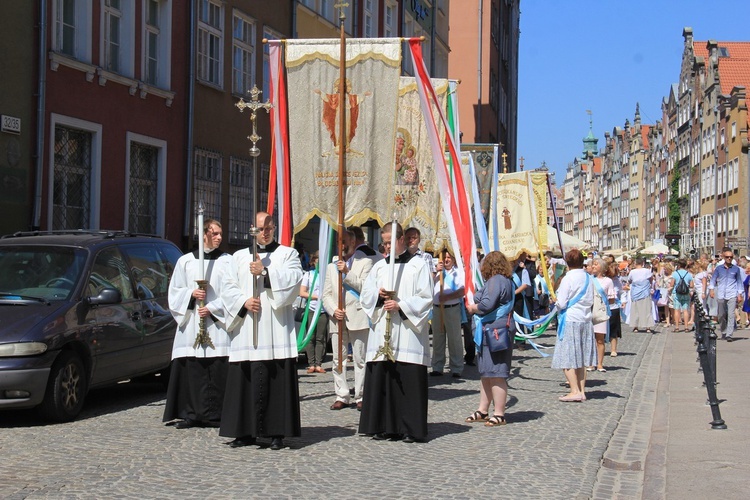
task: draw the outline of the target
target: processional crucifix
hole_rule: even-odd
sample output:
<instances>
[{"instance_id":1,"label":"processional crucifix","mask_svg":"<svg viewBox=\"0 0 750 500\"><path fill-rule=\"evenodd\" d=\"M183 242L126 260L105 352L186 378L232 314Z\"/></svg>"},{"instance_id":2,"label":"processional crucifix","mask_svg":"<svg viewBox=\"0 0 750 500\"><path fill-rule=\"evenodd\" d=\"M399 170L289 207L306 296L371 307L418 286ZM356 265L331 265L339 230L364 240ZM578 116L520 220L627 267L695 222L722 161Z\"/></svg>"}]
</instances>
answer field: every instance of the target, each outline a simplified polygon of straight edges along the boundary
<instances>
[{"instance_id":1,"label":"processional crucifix","mask_svg":"<svg viewBox=\"0 0 750 500\"><path fill-rule=\"evenodd\" d=\"M241 98L236 106L242 113L246 109L250 109L250 117L252 125L252 131L251 135L247 137L252 143L249 153L253 159L253 190L251 223L251 227L249 233L253 241L253 261L257 261L258 257L258 248L257 237L263 229L256 227L256 220L259 209L259 191L258 187L260 178L257 159L260 154L260 150L256 144L260 141L261 137L257 134L257 110L264 109L268 114L273 106L270 101L260 102L260 95L263 93L254 85L249 92L251 101L247 102ZM253 312L253 345L256 349L258 345L258 314ZM258 276L253 275L251 280L252 288L252 295L255 299L259 297L259 291Z\"/></svg>"}]
</instances>

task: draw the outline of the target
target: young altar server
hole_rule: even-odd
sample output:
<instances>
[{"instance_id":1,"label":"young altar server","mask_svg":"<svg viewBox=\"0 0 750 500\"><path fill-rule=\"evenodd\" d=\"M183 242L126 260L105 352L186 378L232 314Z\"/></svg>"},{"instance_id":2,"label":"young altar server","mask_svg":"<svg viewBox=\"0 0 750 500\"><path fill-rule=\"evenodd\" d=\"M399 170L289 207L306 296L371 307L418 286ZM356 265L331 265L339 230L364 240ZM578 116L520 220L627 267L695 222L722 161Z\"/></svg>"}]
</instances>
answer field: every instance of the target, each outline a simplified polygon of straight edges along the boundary
<instances>
[{"instance_id":1,"label":"young altar server","mask_svg":"<svg viewBox=\"0 0 750 500\"><path fill-rule=\"evenodd\" d=\"M225 311L220 295L222 278L231 265L231 256L218 250L222 240L222 226L217 220L209 219L203 223L204 271L200 270L199 249L184 255L178 259L170 281L168 296L169 309L178 325L172 349L172 361L163 421L167 422L180 419L174 426L179 429L194 427L218 427L221 420L229 352L229 337L225 327ZM212 345L196 343L201 317ZM204 279L208 282L204 290L198 287L197 280Z\"/></svg>"},{"instance_id":2,"label":"young altar server","mask_svg":"<svg viewBox=\"0 0 750 500\"><path fill-rule=\"evenodd\" d=\"M402 227L396 223L395 236L391 224L387 224L380 232L386 252L395 252L393 268L387 258L376 263L364 283L361 294L361 305L373 323L367 341L365 388L359 432L379 440L392 439L407 442L424 441L427 437L427 368L430 364L429 339L429 318L432 307L433 276L425 260L408 252L404 240ZM395 290L395 297L389 299L388 290ZM390 332L390 342L385 342L387 328Z\"/></svg>"}]
</instances>

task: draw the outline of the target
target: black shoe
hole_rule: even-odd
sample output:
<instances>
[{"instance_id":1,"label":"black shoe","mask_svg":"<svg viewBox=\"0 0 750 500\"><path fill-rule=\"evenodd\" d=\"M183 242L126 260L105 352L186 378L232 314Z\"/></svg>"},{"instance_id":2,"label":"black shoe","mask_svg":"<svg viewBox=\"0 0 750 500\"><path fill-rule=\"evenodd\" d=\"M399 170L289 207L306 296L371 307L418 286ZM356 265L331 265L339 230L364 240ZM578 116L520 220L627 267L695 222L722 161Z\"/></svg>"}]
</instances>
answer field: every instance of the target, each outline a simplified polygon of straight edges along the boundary
<instances>
[{"instance_id":1,"label":"black shoe","mask_svg":"<svg viewBox=\"0 0 750 500\"><path fill-rule=\"evenodd\" d=\"M476 364L473 360L471 361L465 361L465 365L468 366L476 366Z\"/></svg>"},{"instance_id":2,"label":"black shoe","mask_svg":"<svg viewBox=\"0 0 750 500\"><path fill-rule=\"evenodd\" d=\"M186 429L196 427L198 426L196 422L188 419L186 419L176 423L175 426L176 429Z\"/></svg>"},{"instance_id":3,"label":"black shoe","mask_svg":"<svg viewBox=\"0 0 750 500\"><path fill-rule=\"evenodd\" d=\"M284 447L283 438L279 437L274 437L271 442L270 449L275 451L280 450Z\"/></svg>"},{"instance_id":4,"label":"black shoe","mask_svg":"<svg viewBox=\"0 0 750 500\"><path fill-rule=\"evenodd\" d=\"M242 447L256 445L256 438L249 436L243 437L237 438L230 442L229 446L233 448L237 448Z\"/></svg>"},{"instance_id":5,"label":"black shoe","mask_svg":"<svg viewBox=\"0 0 750 500\"><path fill-rule=\"evenodd\" d=\"M732 337L727 337L726 340L728 342L733 342L734 340L734 338Z\"/></svg>"},{"instance_id":6,"label":"black shoe","mask_svg":"<svg viewBox=\"0 0 750 500\"><path fill-rule=\"evenodd\" d=\"M442 376L443 374L442 372L434 371L433 370L430 374L430 376L436 377L438 376Z\"/></svg>"},{"instance_id":7,"label":"black shoe","mask_svg":"<svg viewBox=\"0 0 750 500\"><path fill-rule=\"evenodd\" d=\"M417 442L417 440L416 438L408 434L404 436L403 441L405 443L413 443Z\"/></svg>"},{"instance_id":8,"label":"black shoe","mask_svg":"<svg viewBox=\"0 0 750 500\"><path fill-rule=\"evenodd\" d=\"M457 379L460 378L461 378L461 374L457 373L453 373L452 376L452 377Z\"/></svg>"},{"instance_id":9,"label":"black shoe","mask_svg":"<svg viewBox=\"0 0 750 500\"><path fill-rule=\"evenodd\" d=\"M373 440L381 441L389 439L389 436L385 433L377 433L371 436Z\"/></svg>"}]
</instances>

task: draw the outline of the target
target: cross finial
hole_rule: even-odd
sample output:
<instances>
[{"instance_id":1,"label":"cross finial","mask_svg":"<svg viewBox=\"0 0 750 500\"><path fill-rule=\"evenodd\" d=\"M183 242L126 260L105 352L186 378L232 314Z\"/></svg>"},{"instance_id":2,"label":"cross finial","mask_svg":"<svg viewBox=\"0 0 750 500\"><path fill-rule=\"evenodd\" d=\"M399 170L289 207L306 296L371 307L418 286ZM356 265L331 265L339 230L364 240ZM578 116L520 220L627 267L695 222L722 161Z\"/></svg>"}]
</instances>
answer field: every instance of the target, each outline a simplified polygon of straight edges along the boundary
<instances>
[{"instance_id":1,"label":"cross finial","mask_svg":"<svg viewBox=\"0 0 750 500\"><path fill-rule=\"evenodd\" d=\"M507 173L507 153L503 152L501 156L502 156L503 160L503 172L506 173Z\"/></svg>"},{"instance_id":2,"label":"cross finial","mask_svg":"<svg viewBox=\"0 0 750 500\"><path fill-rule=\"evenodd\" d=\"M522 155L519 159L520 163L520 170L523 171L524 169L524 161L525 159Z\"/></svg>"},{"instance_id":3,"label":"cross finial","mask_svg":"<svg viewBox=\"0 0 750 500\"><path fill-rule=\"evenodd\" d=\"M332 7L339 9L339 20L343 22L346 17L344 12L344 8L348 7L350 5L348 3L341 1L337 3Z\"/></svg>"},{"instance_id":4,"label":"cross finial","mask_svg":"<svg viewBox=\"0 0 750 500\"><path fill-rule=\"evenodd\" d=\"M262 138L257 133L256 121L257 117L257 111L260 109L265 109L268 114L273 106L270 101L260 102L259 98L262 93L255 85L249 92L251 101L247 102L240 98L240 102L236 103L236 107L242 112L246 109L250 109L250 117L252 125L252 134L248 138L253 144L249 151L251 156L256 157L260 155L260 151L255 144Z\"/></svg>"}]
</instances>

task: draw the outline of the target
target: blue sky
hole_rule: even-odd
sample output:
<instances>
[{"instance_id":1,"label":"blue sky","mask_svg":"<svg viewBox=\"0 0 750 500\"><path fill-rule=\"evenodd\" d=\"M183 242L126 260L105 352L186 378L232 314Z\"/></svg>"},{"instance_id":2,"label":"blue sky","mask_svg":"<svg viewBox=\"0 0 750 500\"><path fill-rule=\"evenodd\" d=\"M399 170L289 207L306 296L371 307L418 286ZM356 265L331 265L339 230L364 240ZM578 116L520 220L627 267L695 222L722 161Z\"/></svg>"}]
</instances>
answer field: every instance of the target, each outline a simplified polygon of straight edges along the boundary
<instances>
[{"instance_id":1,"label":"blue sky","mask_svg":"<svg viewBox=\"0 0 750 500\"><path fill-rule=\"evenodd\" d=\"M750 0L631 0L626 2L611 0L521 0L519 55L518 157L523 156L526 169L539 167L543 160L556 174L556 183L561 187L567 165L583 152L582 140L589 131L589 117L585 110L592 110L593 130L601 148L604 142L604 133L624 124L626 119L633 123L636 103L640 103L642 124L651 124L661 119L661 100L668 95L670 85L678 81L683 45L682 31L685 26L692 27L695 40L750 41Z\"/></svg>"}]
</instances>

